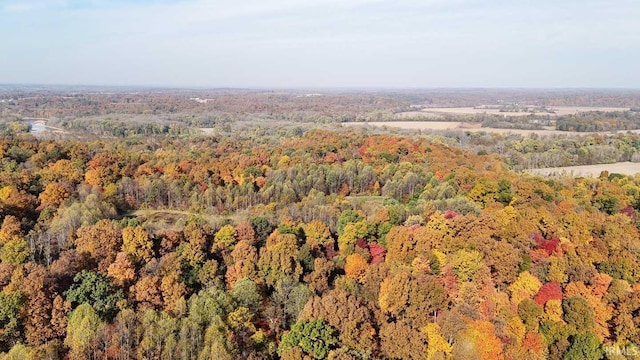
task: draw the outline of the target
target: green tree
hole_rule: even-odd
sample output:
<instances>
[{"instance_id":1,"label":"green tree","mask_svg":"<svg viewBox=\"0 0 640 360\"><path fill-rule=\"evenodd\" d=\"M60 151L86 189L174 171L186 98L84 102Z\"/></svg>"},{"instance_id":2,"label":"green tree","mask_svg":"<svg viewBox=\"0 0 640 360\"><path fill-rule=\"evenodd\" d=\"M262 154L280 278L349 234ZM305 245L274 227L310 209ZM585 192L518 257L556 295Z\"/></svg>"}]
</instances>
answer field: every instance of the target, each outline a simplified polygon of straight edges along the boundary
<instances>
[{"instance_id":1,"label":"green tree","mask_svg":"<svg viewBox=\"0 0 640 360\"><path fill-rule=\"evenodd\" d=\"M28 259L30 254L30 250L26 241L22 238L16 238L6 243L0 250L0 261L11 264L18 265L24 263Z\"/></svg>"},{"instance_id":2,"label":"green tree","mask_svg":"<svg viewBox=\"0 0 640 360\"><path fill-rule=\"evenodd\" d=\"M535 331L537 328L539 318L544 314L543 308L538 304L534 301L530 299L526 299L518 304L518 314L524 323L530 329Z\"/></svg>"},{"instance_id":3,"label":"green tree","mask_svg":"<svg viewBox=\"0 0 640 360\"><path fill-rule=\"evenodd\" d=\"M141 315L141 328L143 332L138 348L139 358L168 359L174 357L176 341L175 336L177 329L177 319L174 319L165 312L157 312L148 308Z\"/></svg>"},{"instance_id":4,"label":"green tree","mask_svg":"<svg viewBox=\"0 0 640 360\"><path fill-rule=\"evenodd\" d=\"M367 237L368 229L366 221L358 221L360 222L350 223L346 224L341 234L338 239L338 246L340 251L343 255L347 255L352 254L355 248L355 245L358 239L365 238Z\"/></svg>"},{"instance_id":5,"label":"green tree","mask_svg":"<svg viewBox=\"0 0 640 360\"><path fill-rule=\"evenodd\" d=\"M8 292L3 292L0 292L0 351L6 351L21 338L20 331L20 324L18 316L23 304L23 300L21 295L18 291Z\"/></svg>"},{"instance_id":6,"label":"green tree","mask_svg":"<svg viewBox=\"0 0 640 360\"><path fill-rule=\"evenodd\" d=\"M498 192L496 198L497 201L503 203L501 204L508 205L511 201L513 197L513 196L511 188L511 184L508 180L504 179L501 179L498 183Z\"/></svg>"},{"instance_id":7,"label":"green tree","mask_svg":"<svg viewBox=\"0 0 640 360\"><path fill-rule=\"evenodd\" d=\"M118 289L113 285L108 277L102 274L90 271L83 270L74 277L74 282L70 288L64 293L66 300L75 305L87 303L91 305L102 318L110 318L115 315L117 308L116 306L117 302L123 299L122 289Z\"/></svg>"},{"instance_id":8,"label":"green tree","mask_svg":"<svg viewBox=\"0 0 640 360\"><path fill-rule=\"evenodd\" d=\"M598 360L603 358L604 354L601 348L600 342L595 334L589 332L575 335L572 340L569 348L565 354L563 360L582 360L586 359L593 360Z\"/></svg>"},{"instance_id":9,"label":"green tree","mask_svg":"<svg viewBox=\"0 0 640 360\"><path fill-rule=\"evenodd\" d=\"M360 222L360 221L364 220L364 217L359 213L353 210L346 210L341 213L339 218L338 221L338 235L342 235L344 229L347 224L352 223Z\"/></svg>"},{"instance_id":10,"label":"green tree","mask_svg":"<svg viewBox=\"0 0 640 360\"><path fill-rule=\"evenodd\" d=\"M568 298L563 301L564 318L568 325L570 325L576 333L582 333L595 330L595 313L592 307L588 304L586 300L578 296L574 296Z\"/></svg>"},{"instance_id":11,"label":"green tree","mask_svg":"<svg viewBox=\"0 0 640 360\"><path fill-rule=\"evenodd\" d=\"M315 359L325 359L330 350L337 347L338 341L335 335L335 330L329 325L325 323L323 319L316 319L309 321L299 321L292 327L290 332L284 335L279 346L279 353L289 348L296 347L300 348L308 355Z\"/></svg>"},{"instance_id":12,"label":"green tree","mask_svg":"<svg viewBox=\"0 0 640 360\"><path fill-rule=\"evenodd\" d=\"M18 343L12 347L5 357L2 357L2 360L29 360L34 358L32 349L20 343Z\"/></svg>"},{"instance_id":13,"label":"green tree","mask_svg":"<svg viewBox=\"0 0 640 360\"><path fill-rule=\"evenodd\" d=\"M268 319L272 329L288 328L294 323L302 309L305 305L312 294L307 285L298 282L290 277L282 277L274 286L274 290L270 298L270 301L265 310L265 315Z\"/></svg>"},{"instance_id":14,"label":"green tree","mask_svg":"<svg viewBox=\"0 0 640 360\"><path fill-rule=\"evenodd\" d=\"M258 243L263 243L271 233L274 229L274 227L266 218L262 217L256 217L249 220L255 232L255 237Z\"/></svg>"},{"instance_id":15,"label":"green tree","mask_svg":"<svg viewBox=\"0 0 640 360\"><path fill-rule=\"evenodd\" d=\"M606 194L601 195L597 196L593 199L593 205L601 211L605 212L610 215L614 214L619 211L622 207L618 198L612 195Z\"/></svg>"},{"instance_id":16,"label":"green tree","mask_svg":"<svg viewBox=\"0 0 640 360\"><path fill-rule=\"evenodd\" d=\"M258 286L250 279L246 278L242 278L236 282L230 292L230 294L235 301L241 306L251 309L255 311L259 309L262 298Z\"/></svg>"}]
</instances>

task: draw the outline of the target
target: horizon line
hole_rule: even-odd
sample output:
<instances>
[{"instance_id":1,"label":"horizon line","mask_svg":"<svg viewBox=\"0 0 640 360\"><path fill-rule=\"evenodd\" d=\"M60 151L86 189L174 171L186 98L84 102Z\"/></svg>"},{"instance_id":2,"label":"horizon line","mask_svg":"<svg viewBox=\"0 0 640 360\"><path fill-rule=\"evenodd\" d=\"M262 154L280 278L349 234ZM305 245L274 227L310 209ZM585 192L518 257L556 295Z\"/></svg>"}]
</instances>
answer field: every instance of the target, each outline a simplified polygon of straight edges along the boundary
<instances>
[{"instance_id":1,"label":"horizon line","mask_svg":"<svg viewBox=\"0 0 640 360\"><path fill-rule=\"evenodd\" d=\"M640 91L640 87L597 87L563 86L532 87L526 86L356 86L239 86L184 86L162 85L128 85L124 84L120 85L108 84L50 84L28 83L4 83L0 82L0 89L6 89L19 90L19 88L25 88L31 90L63 88L92 89L104 89L108 88L125 89L154 90L196 90L198 91L217 90L253 91L258 90L264 91L273 90L297 90L354 91L419 91L448 90L512 90L539 91L543 90L562 91L570 90L579 91Z\"/></svg>"}]
</instances>

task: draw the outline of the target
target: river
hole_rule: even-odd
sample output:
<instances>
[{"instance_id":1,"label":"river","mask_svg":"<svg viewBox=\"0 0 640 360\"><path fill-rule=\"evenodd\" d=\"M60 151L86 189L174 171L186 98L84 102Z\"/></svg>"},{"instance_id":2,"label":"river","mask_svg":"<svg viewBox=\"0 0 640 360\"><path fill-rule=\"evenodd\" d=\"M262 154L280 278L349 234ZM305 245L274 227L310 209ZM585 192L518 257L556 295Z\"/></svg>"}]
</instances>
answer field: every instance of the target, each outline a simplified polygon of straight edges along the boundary
<instances>
[{"instance_id":1,"label":"river","mask_svg":"<svg viewBox=\"0 0 640 360\"><path fill-rule=\"evenodd\" d=\"M23 120L28 121L31 127L30 133L34 135L38 135L42 134L46 132L56 132L60 133L64 132L63 130L55 127L47 126L46 124L49 119L43 118L23 118Z\"/></svg>"}]
</instances>

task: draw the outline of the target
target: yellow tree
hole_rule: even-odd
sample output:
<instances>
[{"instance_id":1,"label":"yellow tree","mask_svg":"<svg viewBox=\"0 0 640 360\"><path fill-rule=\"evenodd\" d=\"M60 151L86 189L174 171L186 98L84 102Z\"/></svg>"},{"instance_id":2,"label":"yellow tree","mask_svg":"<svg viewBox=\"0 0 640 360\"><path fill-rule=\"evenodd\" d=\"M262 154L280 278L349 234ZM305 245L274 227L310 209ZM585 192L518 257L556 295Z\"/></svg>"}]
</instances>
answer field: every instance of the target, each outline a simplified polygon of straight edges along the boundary
<instances>
[{"instance_id":1,"label":"yellow tree","mask_svg":"<svg viewBox=\"0 0 640 360\"><path fill-rule=\"evenodd\" d=\"M67 182L75 184L79 183L83 177L83 173L82 166L85 161L73 161L65 159L61 159L41 169L39 173L43 180L47 182Z\"/></svg>"},{"instance_id":2,"label":"yellow tree","mask_svg":"<svg viewBox=\"0 0 640 360\"><path fill-rule=\"evenodd\" d=\"M160 286L163 302L164 309L173 314L179 313L181 304L187 292L187 287L180 279L180 274L177 268L173 270L162 278Z\"/></svg>"},{"instance_id":3,"label":"yellow tree","mask_svg":"<svg viewBox=\"0 0 640 360\"><path fill-rule=\"evenodd\" d=\"M516 306L524 299L530 298L536 294L542 286L541 282L534 276L527 271L521 273L516 281L508 287L511 294L512 301Z\"/></svg>"},{"instance_id":4,"label":"yellow tree","mask_svg":"<svg viewBox=\"0 0 640 360\"><path fill-rule=\"evenodd\" d=\"M4 219L2 225L0 229L0 244L5 244L14 239L22 237L22 233L20 221L15 217L11 215L7 215Z\"/></svg>"},{"instance_id":5,"label":"yellow tree","mask_svg":"<svg viewBox=\"0 0 640 360\"><path fill-rule=\"evenodd\" d=\"M414 234L416 249L419 254L424 254L428 252L432 249L436 249L443 250L443 245L450 241L452 236L452 230L443 214L439 212L435 212L429 216L429 220L424 226L417 229Z\"/></svg>"},{"instance_id":6,"label":"yellow tree","mask_svg":"<svg viewBox=\"0 0 640 360\"><path fill-rule=\"evenodd\" d=\"M2 226L0 229L0 260L8 264L20 264L26 261L31 253L31 250L23 236L20 223L16 217L9 215L7 215L4 219Z\"/></svg>"},{"instance_id":7,"label":"yellow tree","mask_svg":"<svg viewBox=\"0 0 640 360\"><path fill-rule=\"evenodd\" d=\"M233 225L225 225L215 234L213 243L212 252L223 251L230 251L237 240L237 232Z\"/></svg>"},{"instance_id":8,"label":"yellow tree","mask_svg":"<svg viewBox=\"0 0 640 360\"><path fill-rule=\"evenodd\" d=\"M296 235L292 234L280 234L277 230L268 237L265 247L260 250L258 263L259 275L264 278L268 285L274 286L278 280L284 276L290 276L297 281L304 270L299 261L299 252Z\"/></svg>"},{"instance_id":9,"label":"yellow tree","mask_svg":"<svg viewBox=\"0 0 640 360\"><path fill-rule=\"evenodd\" d=\"M22 238L16 238L6 243L0 250L0 261L6 263L17 265L24 263L28 259L30 254L31 254L30 249L26 241Z\"/></svg>"},{"instance_id":10,"label":"yellow tree","mask_svg":"<svg viewBox=\"0 0 640 360\"><path fill-rule=\"evenodd\" d=\"M332 242L331 234L328 227L322 222L317 220L314 220L309 223L303 225L303 229L305 233L306 239L306 243L310 249L315 250L319 250L320 246L324 246Z\"/></svg>"},{"instance_id":11,"label":"yellow tree","mask_svg":"<svg viewBox=\"0 0 640 360\"><path fill-rule=\"evenodd\" d=\"M7 215L3 221L2 226L0 229L0 250L0 261L10 264L20 264L26 261L31 253L31 251L26 241L23 236L20 223L16 217L9 215Z\"/></svg>"},{"instance_id":12,"label":"yellow tree","mask_svg":"<svg viewBox=\"0 0 640 360\"><path fill-rule=\"evenodd\" d=\"M42 206L50 206L56 208L71 196L68 190L64 187L57 183L50 183L45 186L44 191L40 193L38 197Z\"/></svg>"},{"instance_id":13,"label":"yellow tree","mask_svg":"<svg viewBox=\"0 0 640 360\"><path fill-rule=\"evenodd\" d=\"M475 274L483 265L483 260L482 255L478 251L472 250L470 251L462 249L451 255L450 260L450 264L454 272L458 277L459 281L467 281L473 278Z\"/></svg>"},{"instance_id":14,"label":"yellow tree","mask_svg":"<svg viewBox=\"0 0 640 360\"><path fill-rule=\"evenodd\" d=\"M437 355L445 359L451 359L452 351L452 347L442 335L439 324L434 323L430 323L421 329L421 331L427 334L428 342L428 348L426 356L427 360L435 359Z\"/></svg>"},{"instance_id":15,"label":"yellow tree","mask_svg":"<svg viewBox=\"0 0 640 360\"><path fill-rule=\"evenodd\" d=\"M340 252L344 255L348 255L354 252L355 245L356 241L361 238L365 238L367 234L367 222L363 220L355 223L347 223L344 228L338 239L338 245Z\"/></svg>"},{"instance_id":16,"label":"yellow tree","mask_svg":"<svg viewBox=\"0 0 640 360\"><path fill-rule=\"evenodd\" d=\"M442 285L432 276L422 272L412 273L407 270L401 269L394 274L384 279L381 284L378 299L379 305L382 312L388 319L404 319L411 322L413 327L418 328L425 325L433 319L437 315L438 311L445 309L449 301L447 293Z\"/></svg>"},{"instance_id":17,"label":"yellow tree","mask_svg":"<svg viewBox=\"0 0 640 360\"><path fill-rule=\"evenodd\" d=\"M140 263L143 261L147 262L153 258L153 244L146 230L140 226L133 227L127 227L123 229L122 234L123 244L121 250L130 256L134 263Z\"/></svg>"},{"instance_id":18,"label":"yellow tree","mask_svg":"<svg viewBox=\"0 0 640 360\"><path fill-rule=\"evenodd\" d=\"M526 328L522 320L519 316L513 316L507 323L505 327L505 333L511 337L511 338L515 339L517 343L521 343L526 333Z\"/></svg>"}]
</instances>

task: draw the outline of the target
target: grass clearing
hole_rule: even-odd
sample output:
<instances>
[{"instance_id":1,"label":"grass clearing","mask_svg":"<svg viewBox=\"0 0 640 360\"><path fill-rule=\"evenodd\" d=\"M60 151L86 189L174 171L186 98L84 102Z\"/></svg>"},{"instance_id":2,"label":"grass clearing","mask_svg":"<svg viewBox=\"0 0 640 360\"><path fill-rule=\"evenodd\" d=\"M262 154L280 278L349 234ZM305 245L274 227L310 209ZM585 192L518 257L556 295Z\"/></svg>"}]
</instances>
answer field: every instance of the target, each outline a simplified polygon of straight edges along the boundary
<instances>
[{"instance_id":1,"label":"grass clearing","mask_svg":"<svg viewBox=\"0 0 640 360\"><path fill-rule=\"evenodd\" d=\"M598 177L602 171L607 171L610 173L617 173L625 175L634 175L640 173L640 163L624 162L616 162L618 163L589 165L573 166L549 168L531 169L526 171L526 172L534 175L568 177Z\"/></svg>"}]
</instances>

